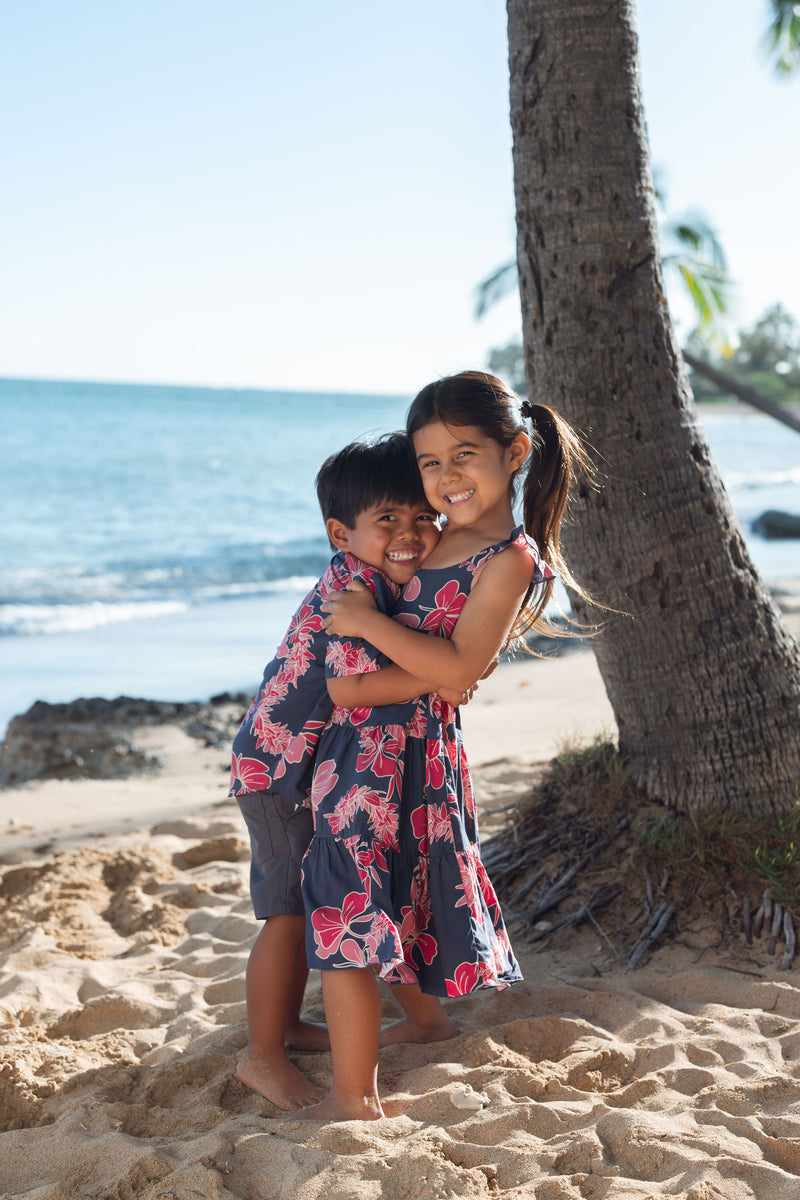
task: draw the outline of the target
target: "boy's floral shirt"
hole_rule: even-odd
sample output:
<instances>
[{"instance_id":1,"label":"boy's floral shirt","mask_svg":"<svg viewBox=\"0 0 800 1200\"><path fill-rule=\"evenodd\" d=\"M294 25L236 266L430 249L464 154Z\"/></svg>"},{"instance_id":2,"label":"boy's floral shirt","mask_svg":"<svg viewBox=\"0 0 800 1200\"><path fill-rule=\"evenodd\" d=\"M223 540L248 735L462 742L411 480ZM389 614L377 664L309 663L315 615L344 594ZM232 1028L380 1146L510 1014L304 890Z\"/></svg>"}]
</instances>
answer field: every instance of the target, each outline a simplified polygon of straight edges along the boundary
<instances>
[{"instance_id":1,"label":"boy's floral shirt","mask_svg":"<svg viewBox=\"0 0 800 1200\"><path fill-rule=\"evenodd\" d=\"M388 660L362 639L330 637L322 628L326 616L321 607L330 592L345 588L356 578L369 588L380 611L391 615L400 589L379 571L349 553L336 553L327 570L300 604L275 655L265 669L262 682L234 740L229 795L236 796L272 788L297 804L309 804L315 750L321 732L330 718L333 706L327 692L326 677L368 673L386 665Z\"/></svg>"}]
</instances>

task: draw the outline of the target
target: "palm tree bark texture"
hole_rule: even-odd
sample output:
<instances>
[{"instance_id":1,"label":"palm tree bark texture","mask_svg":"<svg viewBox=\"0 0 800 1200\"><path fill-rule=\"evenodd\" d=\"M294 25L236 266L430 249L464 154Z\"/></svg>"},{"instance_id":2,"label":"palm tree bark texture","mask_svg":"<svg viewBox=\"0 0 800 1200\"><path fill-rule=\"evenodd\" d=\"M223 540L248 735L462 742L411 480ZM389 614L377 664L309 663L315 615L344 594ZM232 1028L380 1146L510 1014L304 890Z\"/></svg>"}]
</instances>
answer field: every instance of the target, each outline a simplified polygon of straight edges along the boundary
<instances>
[{"instance_id":1,"label":"palm tree bark texture","mask_svg":"<svg viewBox=\"0 0 800 1200\"><path fill-rule=\"evenodd\" d=\"M628 0L507 0L518 258L527 380L530 397L558 408L596 450L603 487L581 490L563 539L575 576L595 598L629 615L615 617L573 600L580 620L599 620L603 630L591 641L619 727L619 745L635 782L649 797L683 810L708 811L744 804L757 813L788 810L797 801L800 772L800 651L751 561L700 424L665 302L654 212L654 196L638 71L634 5Z\"/></svg>"}]
</instances>

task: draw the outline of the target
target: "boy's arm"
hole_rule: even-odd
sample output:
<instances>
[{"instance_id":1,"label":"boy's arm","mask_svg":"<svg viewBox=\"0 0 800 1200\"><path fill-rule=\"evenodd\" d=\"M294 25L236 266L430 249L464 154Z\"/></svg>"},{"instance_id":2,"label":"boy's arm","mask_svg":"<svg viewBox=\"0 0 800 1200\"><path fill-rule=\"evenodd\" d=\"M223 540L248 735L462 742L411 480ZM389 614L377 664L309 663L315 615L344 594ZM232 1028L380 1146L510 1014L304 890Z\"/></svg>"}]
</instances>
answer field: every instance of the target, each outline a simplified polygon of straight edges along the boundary
<instances>
[{"instance_id":1,"label":"boy's arm","mask_svg":"<svg viewBox=\"0 0 800 1200\"><path fill-rule=\"evenodd\" d=\"M333 603L329 600L323 606L324 611L333 614L327 624L328 631L343 636L356 632L397 664L410 672L429 672L435 675L440 685L464 691L474 685L497 655L507 639L531 579L531 561L523 550L511 545L486 564L480 577L475 583L459 617L451 639L436 637L410 629L377 611L367 590L357 587L338 593Z\"/></svg>"}]
</instances>

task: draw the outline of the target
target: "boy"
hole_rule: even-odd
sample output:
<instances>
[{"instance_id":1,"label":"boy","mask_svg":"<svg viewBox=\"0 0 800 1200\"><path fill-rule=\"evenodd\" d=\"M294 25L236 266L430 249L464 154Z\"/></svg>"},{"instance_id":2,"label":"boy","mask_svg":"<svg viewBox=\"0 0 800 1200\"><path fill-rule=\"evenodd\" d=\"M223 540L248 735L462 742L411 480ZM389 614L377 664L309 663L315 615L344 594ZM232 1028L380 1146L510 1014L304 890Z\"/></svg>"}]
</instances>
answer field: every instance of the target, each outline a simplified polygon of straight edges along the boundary
<instances>
[{"instance_id":1,"label":"boy","mask_svg":"<svg viewBox=\"0 0 800 1200\"><path fill-rule=\"evenodd\" d=\"M321 606L329 592L358 579L371 590L381 611L391 614L400 592L438 542L437 515L426 501L414 456L403 434L390 434L374 444L353 443L325 461L316 479L317 493L331 546L338 551L324 574L298 608L234 740L230 794L236 798L250 834L252 856L250 888L256 918L266 921L251 951L245 976L249 1041L236 1069L239 1079L283 1109L298 1109L318 1101L323 1094L287 1059L285 1046L308 1050L328 1049L327 1028L299 1020L307 975L304 942L305 922L300 883L300 863L314 831L308 803L316 743L333 710L325 676L370 676L359 681L359 704L371 705L406 700L437 689L433 683L410 676L360 640L328 638ZM386 1040L439 1040L453 1035L453 1027L437 1000L408 985L391 989L407 1016L386 1031Z\"/></svg>"}]
</instances>

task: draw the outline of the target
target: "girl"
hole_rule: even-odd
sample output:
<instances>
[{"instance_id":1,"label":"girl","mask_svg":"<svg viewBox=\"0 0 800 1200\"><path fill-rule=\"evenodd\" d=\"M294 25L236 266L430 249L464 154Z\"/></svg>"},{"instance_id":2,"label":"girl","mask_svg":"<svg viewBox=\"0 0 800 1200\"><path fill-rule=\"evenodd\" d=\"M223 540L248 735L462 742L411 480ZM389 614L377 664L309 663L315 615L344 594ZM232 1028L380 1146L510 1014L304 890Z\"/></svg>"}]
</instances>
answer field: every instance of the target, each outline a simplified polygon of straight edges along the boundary
<instances>
[{"instance_id":1,"label":"girl","mask_svg":"<svg viewBox=\"0 0 800 1200\"><path fill-rule=\"evenodd\" d=\"M323 996L332 1049L334 1085L326 1100L300 1114L307 1119L375 1119L384 1115L376 1087L380 1009L373 965L388 983L418 983L423 993L452 997L488 987L504 987L521 978L502 919L498 900L480 860L474 798L456 709L434 695L423 696L409 708L353 709L354 692L330 691L337 708L320 742L312 791L316 832L302 869L309 964L323 970ZM447 521L438 545L404 590L392 619L377 611L368 592L355 585L324 602L329 633L363 637L409 673L463 691L474 685L506 644L528 629L539 626L556 577L539 551L576 587L560 556L559 530L574 472L590 466L572 429L550 409L520 401L498 378L479 372L467 372L430 384L414 399L406 421L428 501ZM523 493L524 525L515 527L513 512L515 481L530 457Z\"/></svg>"}]
</instances>

